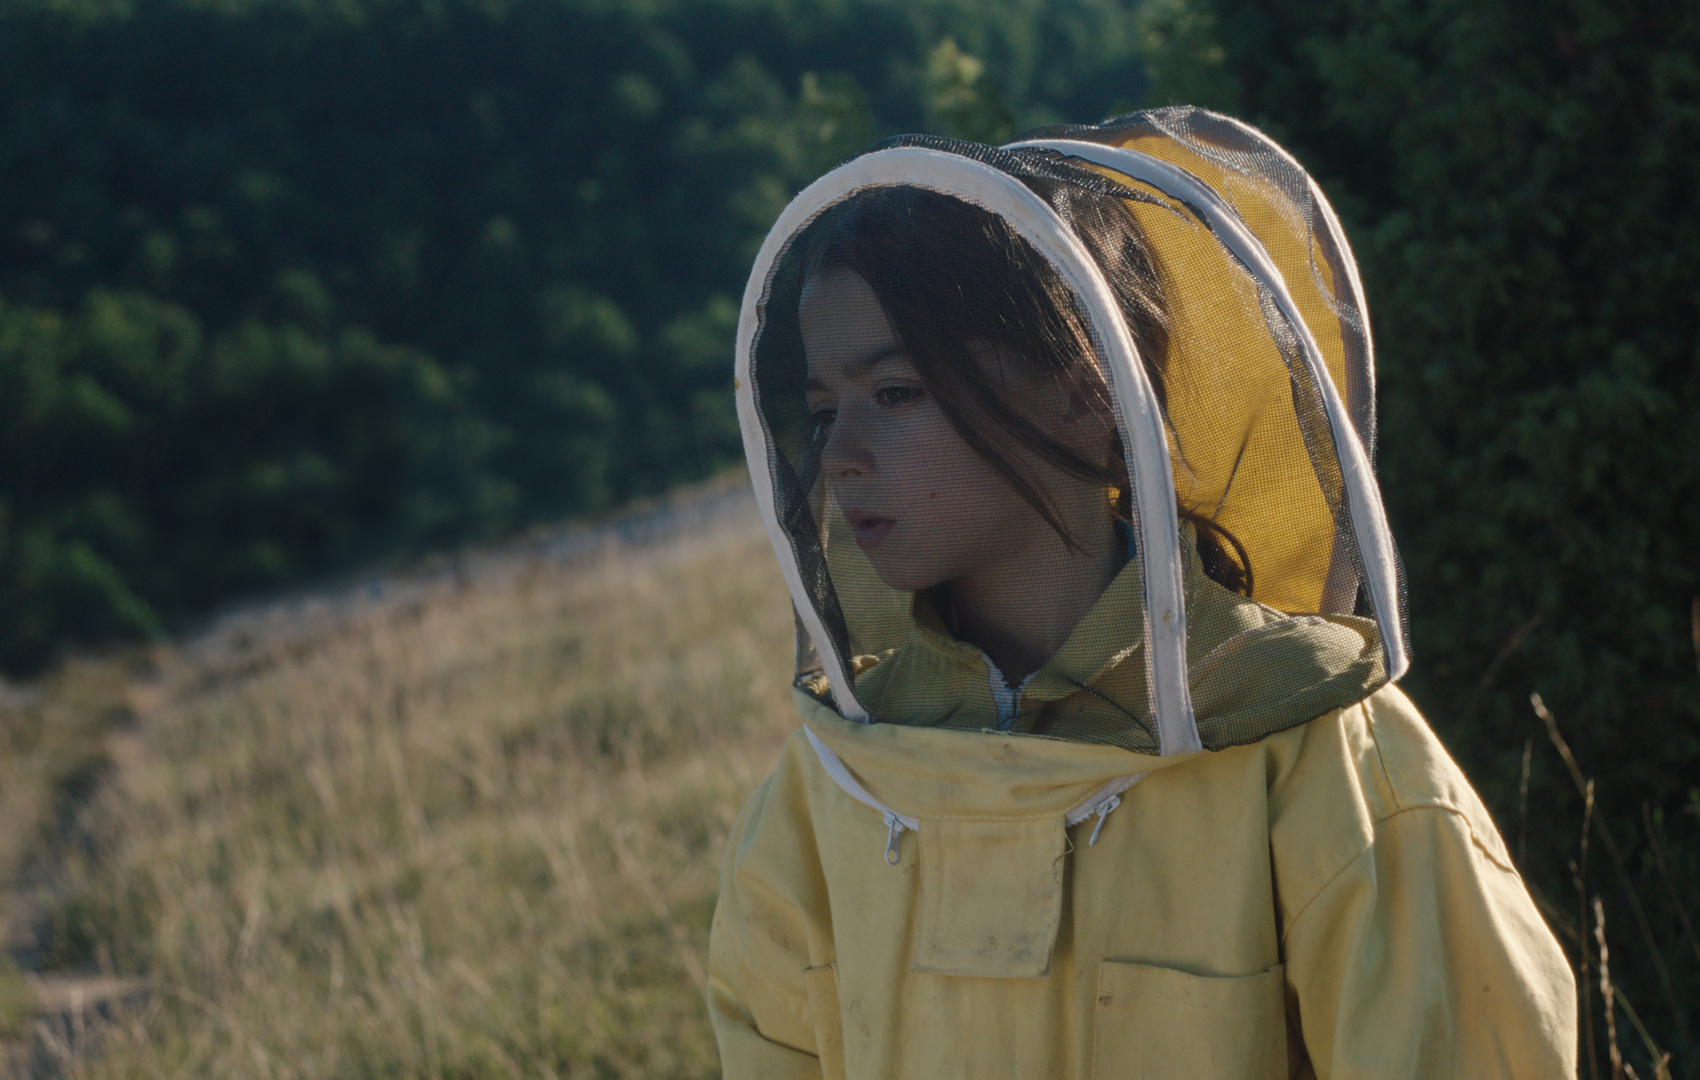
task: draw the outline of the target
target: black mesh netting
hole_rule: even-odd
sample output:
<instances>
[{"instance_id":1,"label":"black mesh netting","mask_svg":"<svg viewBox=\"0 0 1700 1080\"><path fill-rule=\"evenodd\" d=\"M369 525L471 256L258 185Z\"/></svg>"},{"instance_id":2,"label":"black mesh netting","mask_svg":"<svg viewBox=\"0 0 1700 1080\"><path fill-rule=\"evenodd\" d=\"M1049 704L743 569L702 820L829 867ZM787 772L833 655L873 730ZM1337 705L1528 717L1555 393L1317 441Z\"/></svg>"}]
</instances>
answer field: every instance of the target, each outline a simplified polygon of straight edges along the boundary
<instances>
[{"instance_id":1,"label":"black mesh netting","mask_svg":"<svg viewBox=\"0 0 1700 1080\"><path fill-rule=\"evenodd\" d=\"M1249 128L1195 109L1140 113L1091 128L1048 129L1023 138L1078 140L1137 150L1181 168L1213 190L1268 252L1286 285L1263 280L1224 244L1201 207L1149 183L1042 148L1000 149L920 136L885 142L862 156L915 148L987 164L1042 200L1046 215L982 190L962 192L928 174L924 155L914 174L834 193L793 223L758 281L748 369L759 430L745 433L766 462L776 526L799 605L798 685L827 700L851 698L875 722L995 729L1156 750L1146 579L1166 553L1144 551L1126 394L1136 375L1113 366L1111 342L1125 332L1160 411L1173 481L1186 632L1186 679L1201 741L1212 749L1252 741L1364 696L1388 678L1380 619L1404 620L1402 574L1394 612L1371 604L1358 530L1380 524L1355 520L1325 389L1304 350L1308 338L1365 449L1374 452L1372 351L1354 267L1331 212L1297 164ZM1081 272L1053 263L1030 238L1034 228L1066 229L1065 253L1083 253L1107 285L1120 326L1098 325L1073 285ZM1285 315L1272 289L1284 287L1304 326ZM844 675L836 689L820 661L826 652Z\"/></svg>"}]
</instances>

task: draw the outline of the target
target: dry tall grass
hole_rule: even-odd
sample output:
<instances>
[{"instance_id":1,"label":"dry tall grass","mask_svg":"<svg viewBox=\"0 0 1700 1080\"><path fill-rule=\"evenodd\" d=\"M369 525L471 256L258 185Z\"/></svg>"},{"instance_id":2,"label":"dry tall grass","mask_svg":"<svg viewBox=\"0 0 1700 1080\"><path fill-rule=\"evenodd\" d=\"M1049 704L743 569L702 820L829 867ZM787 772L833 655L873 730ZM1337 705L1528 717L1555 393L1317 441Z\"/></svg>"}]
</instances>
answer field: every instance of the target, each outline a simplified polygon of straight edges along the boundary
<instances>
[{"instance_id":1,"label":"dry tall grass","mask_svg":"<svg viewBox=\"0 0 1700 1080\"><path fill-rule=\"evenodd\" d=\"M132 689L137 720L117 738L110 774L78 822L86 849L65 854L48 942L53 962L146 979L146 987L95 1016L84 1008L34 1021L35 1054L71 1077L253 1076L286 1078L715 1076L719 1070L700 992L719 859L732 818L796 722L788 693L791 629L787 600L751 505L662 543L609 548L564 564L524 555L493 562L469 579L443 574L368 602L348 598L232 625L158 659L154 676Z\"/></svg>"},{"instance_id":2,"label":"dry tall grass","mask_svg":"<svg viewBox=\"0 0 1700 1080\"><path fill-rule=\"evenodd\" d=\"M718 863L732 818L793 727L789 604L741 478L689 494L635 529L585 531L374 585L253 609L180 646L69 663L35 687L0 689L0 938L17 950L20 910L35 925L25 950L50 977L25 976L0 957L0 1073L79 1078L246 1077L352 1080L381 1077L709 1077L719 1072L700 992ZM1598 971L1609 1076L1636 1076L1624 1054L1646 1051L1644 1077L1680 1075L1609 975L1604 905L1588 902L1586 842L1580 848L1578 911L1546 903L1547 916L1572 947L1587 994ZM1535 704L1578 786L1592 790L1538 697ZM1670 900L1700 958L1682 896Z\"/></svg>"}]
</instances>

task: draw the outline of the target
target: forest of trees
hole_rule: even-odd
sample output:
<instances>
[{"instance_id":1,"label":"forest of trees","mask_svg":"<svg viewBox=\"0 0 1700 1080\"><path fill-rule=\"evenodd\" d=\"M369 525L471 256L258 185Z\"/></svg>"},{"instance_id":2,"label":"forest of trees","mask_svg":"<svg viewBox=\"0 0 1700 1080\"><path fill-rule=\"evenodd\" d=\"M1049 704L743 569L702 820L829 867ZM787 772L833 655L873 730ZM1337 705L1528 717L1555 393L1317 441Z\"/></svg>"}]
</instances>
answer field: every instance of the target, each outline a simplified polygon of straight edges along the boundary
<instances>
[{"instance_id":1,"label":"forest of trees","mask_svg":"<svg viewBox=\"0 0 1700 1080\"><path fill-rule=\"evenodd\" d=\"M1566 868L1582 801L1528 708L1540 691L1597 786L1624 872L1601 887L1618 911L1632 907L1623 880L1650 898L1622 928L1621 969L1647 1027L1694 1069L1700 944L1662 896L1700 881L1700 272L1700 2L1681 0L481 0L0 0L0 670L27 675L64 647L165 633L223 601L361 564L612 506L734 463L740 456L729 383L737 296L765 227L801 183L879 136L922 129L994 141L1027 127L1183 100L1239 114L1282 140L1316 175L1343 215L1363 267L1379 353L1382 481L1410 579L1416 664L1407 685L1472 772L1545 894L1575 896ZM1518 829L1524 804L1544 827Z\"/></svg>"},{"instance_id":2,"label":"forest of trees","mask_svg":"<svg viewBox=\"0 0 1700 1080\"><path fill-rule=\"evenodd\" d=\"M626 4L587 0L515 2L13 3L0 5L0 609L0 670L30 671L63 643L156 633L220 600L394 552L501 534L531 521L590 511L723 467L740 457L729 387L731 337L747 264L772 217L801 184L882 133L943 125L992 138L1022 125L1124 109L1144 87L1127 3L1099 0L1039 21L1031 4L932 1L797 5L758 0ZM976 94L982 56L1001 72L995 94Z\"/></svg>"}]
</instances>

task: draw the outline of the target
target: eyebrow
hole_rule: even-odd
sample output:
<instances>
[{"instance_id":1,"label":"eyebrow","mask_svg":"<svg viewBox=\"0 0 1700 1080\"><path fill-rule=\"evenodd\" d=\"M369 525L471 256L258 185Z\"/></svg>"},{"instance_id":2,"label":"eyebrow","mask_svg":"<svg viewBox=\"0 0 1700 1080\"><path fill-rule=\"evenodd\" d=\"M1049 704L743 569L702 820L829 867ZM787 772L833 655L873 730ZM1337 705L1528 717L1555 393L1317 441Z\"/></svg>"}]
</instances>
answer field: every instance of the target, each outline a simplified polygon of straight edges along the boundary
<instances>
[{"instance_id":1,"label":"eyebrow","mask_svg":"<svg viewBox=\"0 0 1700 1080\"><path fill-rule=\"evenodd\" d=\"M876 349L843 365L845 370L855 372L866 372L895 357L908 355L906 347L901 342L895 342ZM816 377L812 375L806 379L805 389L821 388L825 385Z\"/></svg>"}]
</instances>

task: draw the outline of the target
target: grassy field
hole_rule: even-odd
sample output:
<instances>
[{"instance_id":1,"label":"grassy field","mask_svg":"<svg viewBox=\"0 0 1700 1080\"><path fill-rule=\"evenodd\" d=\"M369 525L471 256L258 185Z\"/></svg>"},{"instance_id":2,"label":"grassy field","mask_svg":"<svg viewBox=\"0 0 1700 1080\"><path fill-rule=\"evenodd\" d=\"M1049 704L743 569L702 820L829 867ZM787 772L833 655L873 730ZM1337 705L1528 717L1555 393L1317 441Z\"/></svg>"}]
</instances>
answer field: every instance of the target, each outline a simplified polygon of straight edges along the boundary
<instances>
[{"instance_id":1,"label":"grassy field","mask_svg":"<svg viewBox=\"0 0 1700 1080\"><path fill-rule=\"evenodd\" d=\"M44 686L6 692L1 860L12 950L51 978L0 970L0 1027L10 1072L85 1077L707 1077L719 1073L700 991L719 859L733 817L795 724L788 688L792 628L788 602L748 496L719 495L730 507L647 543L587 532L566 545L534 545L232 616L186 644L67 666Z\"/></svg>"},{"instance_id":2,"label":"grassy field","mask_svg":"<svg viewBox=\"0 0 1700 1080\"><path fill-rule=\"evenodd\" d=\"M789 604L743 477L728 477L601 526L572 529L231 613L185 641L67 661L33 685L0 686L0 1078L250 1077L349 1080L383 1077L714 1077L719 1071L701 993L720 853L735 814L797 723L788 690L793 645ZM1641 1078L1693 1075L1691 1062L1669 1063L1619 987L1607 993L1601 907L1541 900L1582 975L1598 1031L1585 1030L1601 1064L1621 1039L1642 1061ZM1675 958L1700 943L1659 853L1667 897L1648 900ZM1681 1030L1687 984L1666 979L1662 994ZM1656 1020L1661 1004L1651 985L1636 990L1641 1011ZM1587 1077L1636 1077L1628 1064L1583 1069ZM1541 827L1586 832L1587 824L1552 820Z\"/></svg>"}]
</instances>

